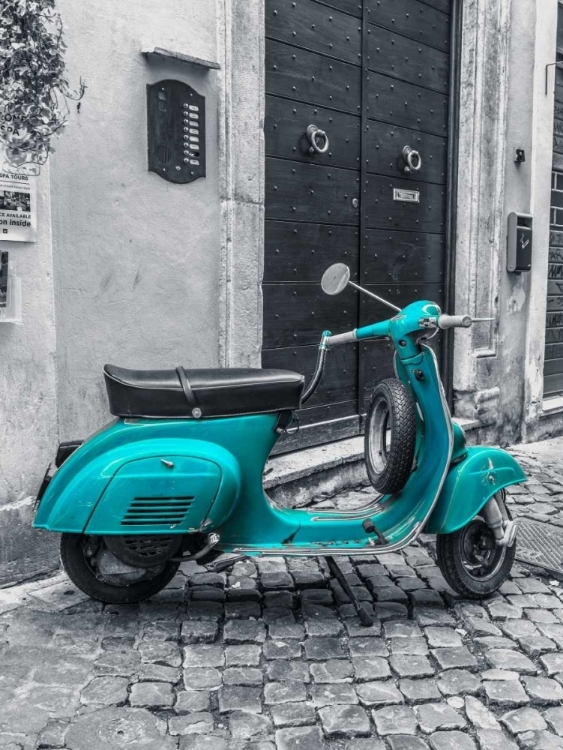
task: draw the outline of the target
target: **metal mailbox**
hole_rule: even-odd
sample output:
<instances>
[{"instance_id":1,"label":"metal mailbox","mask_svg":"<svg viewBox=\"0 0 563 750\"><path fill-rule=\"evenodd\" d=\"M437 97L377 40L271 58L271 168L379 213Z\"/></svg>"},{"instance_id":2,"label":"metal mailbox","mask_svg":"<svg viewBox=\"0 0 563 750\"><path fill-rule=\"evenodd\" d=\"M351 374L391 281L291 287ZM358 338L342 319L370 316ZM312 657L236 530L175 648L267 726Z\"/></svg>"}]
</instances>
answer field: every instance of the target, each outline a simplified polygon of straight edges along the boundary
<instances>
[{"instance_id":1,"label":"metal mailbox","mask_svg":"<svg viewBox=\"0 0 563 750\"><path fill-rule=\"evenodd\" d=\"M518 273L531 270L531 266L533 242L533 216L526 214L521 214L513 212L508 216L508 237L507 260L507 271Z\"/></svg>"}]
</instances>

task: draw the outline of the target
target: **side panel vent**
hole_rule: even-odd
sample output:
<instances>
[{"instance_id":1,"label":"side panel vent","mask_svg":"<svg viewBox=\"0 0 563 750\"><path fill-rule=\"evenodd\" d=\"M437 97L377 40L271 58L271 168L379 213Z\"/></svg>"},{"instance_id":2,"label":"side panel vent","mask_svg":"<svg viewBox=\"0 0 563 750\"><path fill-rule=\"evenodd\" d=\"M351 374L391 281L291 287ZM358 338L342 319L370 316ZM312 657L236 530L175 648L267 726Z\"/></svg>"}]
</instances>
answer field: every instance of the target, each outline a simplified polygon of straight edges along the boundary
<instances>
[{"instance_id":1,"label":"side panel vent","mask_svg":"<svg viewBox=\"0 0 563 750\"><path fill-rule=\"evenodd\" d=\"M155 526L168 527L182 523L194 500L194 496L165 498L161 497L135 497L125 514L120 525L124 527Z\"/></svg>"}]
</instances>

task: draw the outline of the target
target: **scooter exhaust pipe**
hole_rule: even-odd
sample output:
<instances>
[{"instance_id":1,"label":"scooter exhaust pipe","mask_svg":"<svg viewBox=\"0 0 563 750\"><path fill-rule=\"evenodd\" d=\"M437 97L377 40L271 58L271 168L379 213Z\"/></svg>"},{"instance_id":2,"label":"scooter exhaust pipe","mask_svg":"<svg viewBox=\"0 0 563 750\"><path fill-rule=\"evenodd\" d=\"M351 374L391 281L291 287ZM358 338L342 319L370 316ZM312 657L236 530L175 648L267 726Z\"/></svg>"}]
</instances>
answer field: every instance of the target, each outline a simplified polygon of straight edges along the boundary
<instances>
[{"instance_id":1,"label":"scooter exhaust pipe","mask_svg":"<svg viewBox=\"0 0 563 750\"><path fill-rule=\"evenodd\" d=\"M505 519L499 507L496 496L493 496L484 507L482 512L485 521L492 530L495 537L496 545L502 547L511 547L515 541L518 528L518 521Z\"/></svg>"},{"instance_id":2,"label":"scooter exhaust pipe","mask_svg":"<svg viewBox=\"0 0 563 750\"><path fill-rule=\"evenodd\" d=\"M207 555L220 541L220 535L216 533L211 533L207 538L205 546L196 553L173 557L171 560L176 561L186 562L200 559Z\"/></svg>"}]
</instances>

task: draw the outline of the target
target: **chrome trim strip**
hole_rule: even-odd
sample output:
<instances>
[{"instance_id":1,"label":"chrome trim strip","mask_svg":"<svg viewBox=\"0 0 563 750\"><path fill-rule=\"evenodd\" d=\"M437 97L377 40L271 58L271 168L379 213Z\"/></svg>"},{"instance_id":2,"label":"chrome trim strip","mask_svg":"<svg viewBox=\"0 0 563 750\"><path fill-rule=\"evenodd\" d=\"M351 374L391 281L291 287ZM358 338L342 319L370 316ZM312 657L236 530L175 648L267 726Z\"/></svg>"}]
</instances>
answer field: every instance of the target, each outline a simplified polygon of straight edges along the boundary
<instances>
[{"instance_id":1,"label":"chrome trim strip","mask_svg":"<svg viewBox=\"0 0 563 750\"><path fill-rule=\"evenodd\" d=\"M325 547L296 547L285 549L278 548L240 547L233 548L232 552L240 554L258 554L266 556L299 557L305 556L307 557L324 556L328 555L333 556L343 555L366 556L372 556L389 552L397 551L411 544L416 538L420 532L421 524L416 524L412 531L402 540L392 545L381 546L377 545L373 546L367 545L363 547L338 547L337 545Z\"/></svg>"},{"instance_id":2,"label":"chrome trim strip","mask_svg":"<svg viewBox=\"0 0 563 750\"><path fill-rule=\"evenodd\" d=\"M344 512L340 512L337 510L326 511L326 516L321 515L321 511L312 509L310 512L315 512L320 515L314 515L310 520L312 522L332 522L337 521L350 520L382 514L385 510L381 505L381 500L387 496L381 495L378 499L373 502L352 511ZM307 509L299 509L308 512Z\"/></svg>"}]
</instances>

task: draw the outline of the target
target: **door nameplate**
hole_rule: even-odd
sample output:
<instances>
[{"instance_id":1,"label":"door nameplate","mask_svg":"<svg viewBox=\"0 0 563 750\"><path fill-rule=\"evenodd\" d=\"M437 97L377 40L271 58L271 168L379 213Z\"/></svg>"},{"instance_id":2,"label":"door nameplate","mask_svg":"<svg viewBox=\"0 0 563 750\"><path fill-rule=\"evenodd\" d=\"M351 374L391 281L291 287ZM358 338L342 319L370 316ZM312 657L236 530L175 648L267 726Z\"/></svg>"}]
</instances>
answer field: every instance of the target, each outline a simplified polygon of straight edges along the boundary
<instances>
[{"instance_id":1,"label":"door nameplate","mask_svg":"<svg viewBox=\"0 0 563 750\"><path fill-rule=\"evenodd\" d=\"M396 201L416 203L420 203L420 191L416 190L411 190L399 189L395 188L393 191L393 200Z\"/></svg>"}]
</instances>

